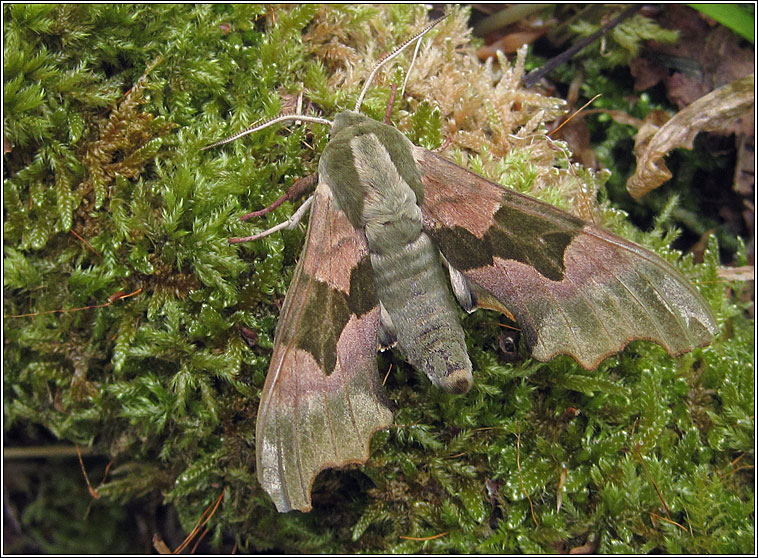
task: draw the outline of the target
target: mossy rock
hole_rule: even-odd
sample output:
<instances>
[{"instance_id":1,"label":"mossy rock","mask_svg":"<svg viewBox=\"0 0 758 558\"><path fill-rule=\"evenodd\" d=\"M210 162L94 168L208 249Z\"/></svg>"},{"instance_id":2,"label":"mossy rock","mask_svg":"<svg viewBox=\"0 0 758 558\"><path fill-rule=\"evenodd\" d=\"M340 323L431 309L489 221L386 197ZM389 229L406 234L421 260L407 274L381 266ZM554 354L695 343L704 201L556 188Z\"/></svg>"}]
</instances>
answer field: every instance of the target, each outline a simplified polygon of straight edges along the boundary
<instances>
[{"instance_id":1,"label":"mossy rock","mask_svg":"<svg viewBox=\"0 0 758 558\"><path fill-rule=\"evenodd\" d=\"M508 363L497 350L498 318L483 311L464 318L477 386L463 398L442 393L389 353L380 356L380 370L394 365L386 386L396 411L394 427L376 434L367 466L323 473L315 484L313 513L278 514L254 477L255 413L269 358L277 315L302 243L302 228L239 247L227 240L287 219L295 207L289 201L258 223L240 223L238 216L273 202L297 179L314 171L329 131L320 126L270 128L218 150L201 148L260 119L275 116L301 92L326 118L352 104L373 61L417 31L427 18L424 6L97 5L4 5L4 136L4 409L6 446L78 445L98 499L93 501L73 452L36 463L34 475L19 468L9 490L12 505L21 507L19 548L61 552L146 551L108 533L136 533L139 520L175 548L222 492L224 497L208 524L207 549L253 552L443 552L476 553L561 552L585 545L599 552L746 553L752 548L754 517L753 325L734 283L728 291L718 276L718 249L710 243L703 264L668 250L671 239L662 226L642 234L607 204L594 208L605 225L657 251L700 286L724 331L711 346L674 360L653 344L637 342L589 373L565 357L549 363ZM572 171L544 135L544 124L564 111L562 101L517 89L525 60L484 66L475 59L465 11L457 8L417 59L406 93L394 103L393 121L418 144L434 148L452 137L451 159L571 210L579 192L601 188L606 175ZM383 116L392 83L403 83L411 54L381 71L363 107L375 119Z\"/></svg>"}]
</instances>

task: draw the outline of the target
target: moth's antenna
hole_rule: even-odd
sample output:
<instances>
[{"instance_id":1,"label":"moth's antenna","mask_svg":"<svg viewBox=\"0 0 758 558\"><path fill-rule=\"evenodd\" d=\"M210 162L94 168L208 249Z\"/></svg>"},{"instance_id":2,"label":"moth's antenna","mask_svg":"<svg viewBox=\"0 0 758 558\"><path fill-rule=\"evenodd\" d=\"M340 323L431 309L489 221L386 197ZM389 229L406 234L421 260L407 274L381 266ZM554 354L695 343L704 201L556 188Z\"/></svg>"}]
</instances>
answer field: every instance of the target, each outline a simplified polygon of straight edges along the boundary
<instances>
[{"instance_id":1,"label":"moth's antenna","mask_svg":"<svg viewBox=\"0 0 758 558\"><path fill-rule=\"evenodd\" d=\"M405 89L413 67L417 58L418 53L420 49L421 43L420 37L416 44L416 45L412 59L407 71L401 90L401 95L400 93L401 99L404 95Z\"/></svg>"},{"instance_id":2,"label":"moth's antenna","mask_svg":"<svg viewBox=\"0 0 758 558\"><path fill-rule=\"evenodd\" d=\"M240 132L231 136L202 148L201 150L207 150L233 141L247 135L263 129L279 122L294 120L300 120L325 124L331 126L332 122L326 119L318 117L300 114L284 114L270 119L258 124L255 124Z\"/></svg>"},{"instance_id":3,"label":"moth's antenna","mask_svg":"<svg viewBox=\"0 0 758 558\"><path fill-rule=\"evenodd\" d=\"M448 17L444 16L433 22L413 37L403 43L387 55L380 59L374 67L371 73L367 79L363 89L357 100L354 111L358 112L369 87L371 84L379 69L387 62L391 60L401 53L406 47L415 41L420 39L429 31L442 21ZM414 55L414 62L415 60L415 53Z\"/></svg>"}]
</instances>

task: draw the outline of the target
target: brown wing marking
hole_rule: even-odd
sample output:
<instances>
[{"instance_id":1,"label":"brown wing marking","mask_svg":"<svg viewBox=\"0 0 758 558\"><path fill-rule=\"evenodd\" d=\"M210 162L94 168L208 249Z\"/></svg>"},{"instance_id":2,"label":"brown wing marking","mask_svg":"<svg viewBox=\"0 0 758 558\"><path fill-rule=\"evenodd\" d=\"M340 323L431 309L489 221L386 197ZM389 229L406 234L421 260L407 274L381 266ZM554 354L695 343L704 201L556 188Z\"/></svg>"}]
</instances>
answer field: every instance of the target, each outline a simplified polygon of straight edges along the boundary
<instances>
[{"instance_id":1,"label":"brown wing marking","mask_svg":"<svg viewBox=\"0 0 758 558\"><path fill-rule=\"evenodd\" d=\"M376 365L377 338L379 311L370 277L362 277L371 269L362 263L368 256L365 238L351 226L343 214L334 208L331 194L325 185L319 185L311 212L307 240L286 297L275 336L274 349L259 408L256 433L257 472L259 481L272 498L280 512L311 509L310 491L314 479L321 470L351 463L365 463L369 456L369 444L372 433L391 424L392 415L384 399ZM326 361L329 354L334 355L333 360Z\"/></svg>"}]
</instances>

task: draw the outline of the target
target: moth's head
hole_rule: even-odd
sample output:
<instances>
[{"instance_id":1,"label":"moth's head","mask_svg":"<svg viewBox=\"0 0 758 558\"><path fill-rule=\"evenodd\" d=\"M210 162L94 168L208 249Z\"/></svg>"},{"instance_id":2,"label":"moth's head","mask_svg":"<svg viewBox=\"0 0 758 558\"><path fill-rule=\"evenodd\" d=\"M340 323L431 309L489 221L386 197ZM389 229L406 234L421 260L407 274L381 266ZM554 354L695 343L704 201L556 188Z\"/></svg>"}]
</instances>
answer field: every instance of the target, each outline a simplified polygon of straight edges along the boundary
<instances>
[{"instance_id":1,"label":"moth's head","mask_svg":"<svg viewBox=\"0 0 758 558\"><path fill-rule=\"evenodd\" d=\"M336 115L333 121L331 131L331 135L334 136L344 129L351 127L370 120L368 117L356 112L350 110L346 110Z\"/></svg>"}]
</instances>

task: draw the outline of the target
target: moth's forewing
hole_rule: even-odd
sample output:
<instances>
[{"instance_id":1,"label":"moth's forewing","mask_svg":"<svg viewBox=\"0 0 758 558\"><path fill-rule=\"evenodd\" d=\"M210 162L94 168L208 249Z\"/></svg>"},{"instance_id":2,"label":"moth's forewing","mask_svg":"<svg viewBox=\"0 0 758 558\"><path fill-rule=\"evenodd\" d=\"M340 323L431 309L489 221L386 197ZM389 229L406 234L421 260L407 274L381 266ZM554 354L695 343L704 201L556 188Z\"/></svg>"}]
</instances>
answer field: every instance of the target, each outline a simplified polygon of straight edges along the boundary
<instances>
[{"instance_id":1,"label":"moth's forewing","mask_svg":"<svg viewBox=\"0 0 758 558\"><path fill-rule=\"evenodd\" d=\"M598 228L550 205L512 191L468 171L422 148L415 148L414 155L423 172L424 194L422 207L425 229L452 267L462 272L470 282L481 306L509 312L518 321L527 344L535 358L546 361L559 354L569 354L587 369L596 367L604 358L619 351L632 340L651 340L661 345L671 354L680 354L709 343L718 330L715 319L707 303L690 283L661 258L636 244Z\"/></svg>"},{"instance_id":2,"label":"moth's forewing","mask_svg":"<svg viewBox=\"0 0 758 558\"><path fill-rule=\"evenodd\" d=\"M310 219L307 239L286 297L276 331L273 355L266 379L258 413L256 433L257 476L280 512L296 509L303 511L311 510L311 486L317 474L323 469L353 463L365 463L369 456L369 443L373 432L392 424L392 414L384 399L376 362L379 309L373 286L365 237L350 225L342 212L336 210L331 192L321 183L316 191Z\"/></svg>"}]
</instances>

